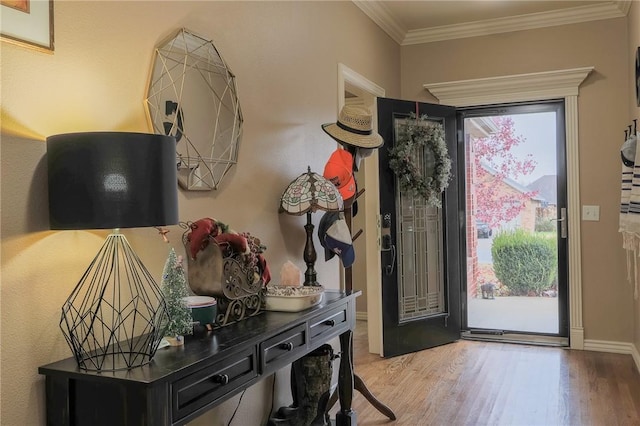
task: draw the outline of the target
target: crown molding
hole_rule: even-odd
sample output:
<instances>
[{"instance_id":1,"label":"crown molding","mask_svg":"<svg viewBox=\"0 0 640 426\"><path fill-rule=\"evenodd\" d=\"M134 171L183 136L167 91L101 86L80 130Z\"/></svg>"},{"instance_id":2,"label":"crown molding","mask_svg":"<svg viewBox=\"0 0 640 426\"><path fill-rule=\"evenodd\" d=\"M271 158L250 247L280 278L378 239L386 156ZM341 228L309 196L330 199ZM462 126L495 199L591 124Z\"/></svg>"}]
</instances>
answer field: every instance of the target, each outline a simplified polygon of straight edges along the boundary
<instances>
[{"instance_id":1,"label":"crown molding","mask_svg":"<svg viewBox=\"0 0 640 426\"><path fill-rule=\"evenodd\" d=\"M628 14L631 4L631 0L616 1L529 14L449 25L435 27L416 30L407 30L390 11L383 2L371 1L352 0L354 4L379 26L395 41L402 46L503 33L572 24L599 20L623 17Z\"/></svg>"},{"instance_id":2,"label":"crown molding","mask_svg":"<svg viewBox=\"0 0 640 426\"><path fill-rule=\"evenodd\" d=\"M398 44L402 45L408 31L393 15L385 4L379 1L353 0L351 1L359 8L373 21L389 35Z\"/></svg>"},{"instance_id":3,"label":"crown molding","mask_svg":"<svg viewBox=\"0 0 640 426\"><path fill-rule=\"evenodd\" d=\"M505 76L437 83L424 84L423 87L439 100L441 104L457 106L481 105L502 102L526 101L546 99L578 95L578 87L595 67L579 68L555 71L549 71ZM499 95L500 99L495 98Z\"/></svg>"},{"instance_id":4,"label":"crown molding","mask_svg":"<svg viewBox=\"0 0 640 426\"><path fill-rule=\"evenodd\" d=\"M622 1L617 1L615 2L618 8L623 15L626 16L629 12L631 6L632 0L620 0Z\"/></svg>"},{"instance_id":5,"label":"crown molding","mask_svg":"<svg viewBox=\"0 0 640 426\"><path fill-rule=\"evenodd\" d=\"M420 30L410 30L406 35L402 45L409 45L446 40L480 36L526 30L565 25L627 16L620 10L618 3L603 3L576 7L547 12L542 12L495 19L443 26Z\"/></svg>"}]
</instances>

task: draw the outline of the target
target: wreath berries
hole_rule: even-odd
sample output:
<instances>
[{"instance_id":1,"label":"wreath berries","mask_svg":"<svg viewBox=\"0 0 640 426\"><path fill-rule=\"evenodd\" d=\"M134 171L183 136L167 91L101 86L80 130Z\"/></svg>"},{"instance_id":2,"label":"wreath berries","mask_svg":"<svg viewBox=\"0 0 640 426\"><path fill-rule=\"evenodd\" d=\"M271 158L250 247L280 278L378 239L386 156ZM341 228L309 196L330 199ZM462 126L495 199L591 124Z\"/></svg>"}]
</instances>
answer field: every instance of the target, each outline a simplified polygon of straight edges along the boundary
<instances>
[{"instance_id":1,"label":"wreath berries","mask_svg":"<svg viewBox=\"0 0 640 426\"><path fill-rule=\"evenodd\" d=\"M441 194L448 186L451 176L451 161L448 154L443 126L427 119L426 114L417 119L415 114L411 113L406 124L400 127L395 144L389 151L389 165L398 178L398 182L401 190L406 191L422 198L431 206L441 207ZM423 155L425 164L433 165L433 173L426 176L416 163L417 154Z\"/></svg>"}]
</instances>

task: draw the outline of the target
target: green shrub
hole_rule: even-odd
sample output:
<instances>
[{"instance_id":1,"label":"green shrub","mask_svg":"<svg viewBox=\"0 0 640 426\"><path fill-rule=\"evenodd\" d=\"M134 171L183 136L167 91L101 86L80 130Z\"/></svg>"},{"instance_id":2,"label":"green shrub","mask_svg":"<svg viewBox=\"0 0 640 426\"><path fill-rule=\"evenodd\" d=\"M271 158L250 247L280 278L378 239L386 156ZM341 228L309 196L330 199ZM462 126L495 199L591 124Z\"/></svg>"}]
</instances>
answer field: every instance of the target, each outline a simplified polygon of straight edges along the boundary
<instances>
[{"instance_id":1,"label":"green shrub","mask_svg":"<svg viewBox=\"0 0 640 426\"><path fill-rule=\"evenodd\" d=\"M540 217L536 217L535 226L535 232L555 232L556 230L556 222L547 218Z\"/></svg>"},{"instance_id":2,"label":"green shrub","mask_svg":"<svg viewBox=\"0 0 640 426\"><path fill-rule=\"evenodd\" d=\"M494 237L492 248L493 266L496 276L500 282L508 287L511 295L528 295L532 292L537 295L550 288L557 274L557 251L555 238L550 238L525 232L520 230L509 232L503 232Z\"/></svg>"}]
</instances>

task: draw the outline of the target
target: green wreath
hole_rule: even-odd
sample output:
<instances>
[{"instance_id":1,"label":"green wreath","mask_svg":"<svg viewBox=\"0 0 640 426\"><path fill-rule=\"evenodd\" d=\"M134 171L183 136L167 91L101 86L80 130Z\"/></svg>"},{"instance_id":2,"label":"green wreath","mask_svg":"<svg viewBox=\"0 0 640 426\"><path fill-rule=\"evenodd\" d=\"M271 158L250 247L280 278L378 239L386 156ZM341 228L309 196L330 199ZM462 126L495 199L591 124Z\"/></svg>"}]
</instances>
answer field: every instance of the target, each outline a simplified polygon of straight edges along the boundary
<instances>
[{"instance_id":1,"label":"green wreath","mask_svg":"<svg viewBox=\"0 0 640 426\"><path fill-rule=\"evenodd\" d=\"M448 153L443 126L428 119L426 114L417 119L415 114L411 113L406 124L400 127L395 144L389 151L389 163L390 167L397 177L401 190L411 193L424 199L429 205L441 207L441 194L448 186L451 176L451 162ZM424 152L424 163L430 162L429 166L433 166L433 173L428 176L422 173L416 164L416 154Z\"/></svg>"}]
</instances>

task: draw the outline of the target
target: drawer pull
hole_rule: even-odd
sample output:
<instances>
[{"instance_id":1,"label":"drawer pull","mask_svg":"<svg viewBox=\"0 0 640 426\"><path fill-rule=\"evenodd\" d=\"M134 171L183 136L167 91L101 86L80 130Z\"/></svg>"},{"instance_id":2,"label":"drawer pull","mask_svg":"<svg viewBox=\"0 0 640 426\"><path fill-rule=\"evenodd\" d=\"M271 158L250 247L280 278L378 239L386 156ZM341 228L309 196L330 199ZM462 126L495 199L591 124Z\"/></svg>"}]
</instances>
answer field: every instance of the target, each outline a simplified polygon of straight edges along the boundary
<instances>
[{"instance_id":1,"label":"drawer pull","mask_svg":"<svg viewBox=\"0 0 640 426\"><path fill-rule=\"evenodd\" d=\"M214 383L218 383L224 385L228 384L229 380L229 376L226 374L217 374L213 376L212 379Z\"/></svg>"},{"instance_id":2,"label":"drawer pull","mask_svg":"<svg viewBox=\"0 0 640 426\"><path fill-rule=\"evenodd\" d=\"M294 345L293 344L292 342L288 342L286 343L281 343L279 347L284 350L289 351L293 350Z\"/></svg>"},{"instance_id":3,"label":"drawer pull","mask_svg":"<svg viewBox=\"0 0 640 426\"><path fill-rule=\"evenodd\" d=\"M335 321L332 319L325 321L324 324L331 327L335 326Z\"/></svg>"}]
</instances>

